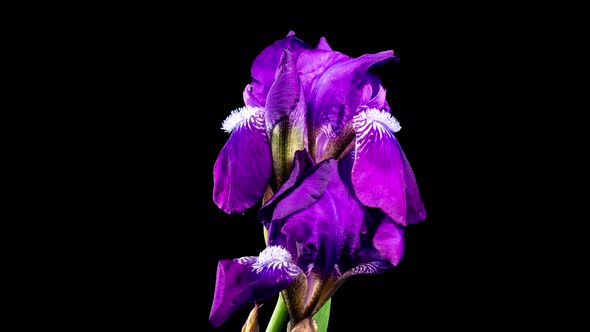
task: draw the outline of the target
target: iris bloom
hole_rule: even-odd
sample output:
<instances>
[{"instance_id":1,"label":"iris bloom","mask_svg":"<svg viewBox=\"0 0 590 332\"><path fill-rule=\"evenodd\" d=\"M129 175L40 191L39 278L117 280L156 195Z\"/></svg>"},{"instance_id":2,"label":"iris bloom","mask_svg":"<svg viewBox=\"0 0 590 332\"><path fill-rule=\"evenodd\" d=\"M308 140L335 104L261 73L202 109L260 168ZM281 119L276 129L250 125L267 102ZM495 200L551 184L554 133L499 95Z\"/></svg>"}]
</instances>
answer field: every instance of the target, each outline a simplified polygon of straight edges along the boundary
<instances>
[{"instance_id":1,"label":"iris bloom","mask_svg":"<svg viewBox=\"0 0 590 332\"><path fill-rule=\"evenodd\" d=\"M214 201L225 213L242 213L262 201L257 217L268 231L268 246L259 255L219 261L215 293L209 321L217 327L246 304L260 302L282 292L288 309L292 326L314 325L310 319L349 276L366 273L379 273L390 270L401 261L404 251L404 230L407 225L425 220L426 214L412 169L394 134L402 128L390 112L385 90L370 68L397 59L391 50L354 57L332 50L323 37L315 48L290 34L264 49L254 60L251 71L252 81L243 92L245 106L232 112L221 127L230 134L214 165Z\"/></svg>"}]
</instances>

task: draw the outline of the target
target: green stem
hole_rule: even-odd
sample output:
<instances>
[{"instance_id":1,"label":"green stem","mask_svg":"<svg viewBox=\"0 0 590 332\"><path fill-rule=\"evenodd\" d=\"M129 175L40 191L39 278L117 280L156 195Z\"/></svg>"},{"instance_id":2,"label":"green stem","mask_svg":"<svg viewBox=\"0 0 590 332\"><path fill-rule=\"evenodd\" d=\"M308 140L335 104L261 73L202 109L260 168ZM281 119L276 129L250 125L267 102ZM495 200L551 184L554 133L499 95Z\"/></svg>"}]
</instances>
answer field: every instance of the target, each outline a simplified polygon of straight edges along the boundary
<instances>
[{"instance_id":1,"label":"green stem","mask_svg":"<svg viewBox=\"0 0 590 332\"><path fill-rule=\"evenodd\" d=\"M280 332L282 328L287 317L287 309L281 294L279 294L276 305L267 327L266 332Z\"/></svg>"},{"instance_id":2,"label":"green stem","mask_svg":"<svg viewBox=\"0 0 590 332\"><path fill-rule=\"evenodd\" d=\"M326 301L326 302L322 307L313 317L317 324L318 328L318 332L326 332L328 327L329 318L331 305L331 298Z\"/></svg>"}]
</instances>

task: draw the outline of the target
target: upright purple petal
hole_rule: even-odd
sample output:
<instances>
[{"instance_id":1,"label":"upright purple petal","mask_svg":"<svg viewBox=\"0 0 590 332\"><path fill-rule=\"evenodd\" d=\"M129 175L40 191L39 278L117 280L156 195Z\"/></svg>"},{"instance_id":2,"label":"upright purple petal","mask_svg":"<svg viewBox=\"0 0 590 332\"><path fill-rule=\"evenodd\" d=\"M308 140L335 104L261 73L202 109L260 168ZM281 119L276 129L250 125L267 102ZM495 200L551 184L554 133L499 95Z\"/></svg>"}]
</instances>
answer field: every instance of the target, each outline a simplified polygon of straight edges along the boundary
<instances>
[{"instance_id":1,"label":"upright purple petal","mask_svg":"<svg viewBox=\"0 0 590 332\"><path fill-rule=\"evenodd\" d=\"M341 129L352 117L357 111L362 94L363 83L366 83L366 72L372 66L394 58L393 51L386 51L374 54L366 54L362 56L337 63L327 69L312 88L309 99L310 110L314 128L320 128L326 126L330 126L335 134L339 134Z\"/></svg>"},{"instance_id":2,"label":"upright purple petal","mask_svg":"<svg viewBox=\"0 0 590 332\"><path fill-rule=\"evenodd\" d=\"M334 51L322 49L318 48L318 49L302 51L297 60L297 65L299 76L305 95L309 95L313 86L317 81L329 68L338 63L349 59L351 58L342 53Z\"/></svg>"},{"instance_id":3,"label":"upright purple petal","mask_svg":"<svg viewBox=\"0 0 590 332\"><path fill-rule=\"evenodd\" d=\"M266 124L267 128L271 128L281 119L289 116L292 111L297 107L300 100L300 83L295 62L291 51L285 49L281 55L281 59L276 71L276 78L271 87L267 96L266 111Z\"/></svg>"},{"instance_id":4,"label":"upright purple petal","mask_svg":"<svg viewBox=\"0 0 590 332\"><path fill-rule=\"evenodd\" d=\"M330 45L328 43L326 38L325 37L321 37L318 43L316 48L319 49L323 50L332 51L332 49Z\"/></svg>"},{"instance_id":5,"label":"upright purple petal","mask_svg":"<svg viewBox=\"0 0 590 332\"><path fill-rule=\"evenodd\" d=\"M265 300L277 294L284 289L302 272L294 263L290 254L284 248L276 246L269 246L262 251L258 257L251 256L230 260L223 260L218 263L215 291L209 319L212 325L217 327L224 323L228 318L247 304Z\"/></svg>"},{"instance_id":6,"label":"upright purple petal","mask_svg":"<svg viewBox=\"0 0 590 332\"><path fill-rule=\"evenodd\" d=\"M275 81L269 91L265 109L266 115L266 124L267 132L270 138L274 170L277 186L281 186L291 173L293 157L296 151L304 149L307 130L306 120L307 116L307 107L305 97L301 89L293 54L286 48L282 55L280 64L277 69Z\"/></svg>"},{"instance_id":7,"label":"upright purple petal","mask_svg":"<svg viewBox=\"0 0 590 332\"><path fill-rule=\"evenodd\" d=\"M394 135L400 128L399 124L389 113L373 109L369 109L356 115L353 120L353 126L356 136L354 164L352 170L352 182L356 195L361 202L367 206L382 209L391 219L404 226L408 223L415 223L423 220L426 214L413 172L402 149Z\"/></svg>"},{"instance_id":8,"label":"upright purple petal","mask_svg":"<svg viewBox=\"0 0 590 332\"><path fill-rule=\"evenodd\" d=\"M241 213L255 204L263 195L269 182L272 172L271 152L264 124L264 110L255 108L245 107L233 112L224 123L224 129L232 134L222 149L214 165L214 178L213 199L217 206L228 214L235 213Z\"/></svg>"},{"instance_id":9,"label":"upright purple petal","mask_svg":"<svg viewBox=\"0 0 590 332\"><path fill-rule=\"evenodd\" d=\"M289 49L292 54L295 61L302 50L313 48L303 41L295 37L295 33L291 31L286 37L268 46L257 56L253 62L251 70L252 82L252 97L255 98L260 105L266 105L266 101L267 95L271 86L275 80L275 73L280 62L281 55L285 49Z\"/></svg>"}]
</instances>

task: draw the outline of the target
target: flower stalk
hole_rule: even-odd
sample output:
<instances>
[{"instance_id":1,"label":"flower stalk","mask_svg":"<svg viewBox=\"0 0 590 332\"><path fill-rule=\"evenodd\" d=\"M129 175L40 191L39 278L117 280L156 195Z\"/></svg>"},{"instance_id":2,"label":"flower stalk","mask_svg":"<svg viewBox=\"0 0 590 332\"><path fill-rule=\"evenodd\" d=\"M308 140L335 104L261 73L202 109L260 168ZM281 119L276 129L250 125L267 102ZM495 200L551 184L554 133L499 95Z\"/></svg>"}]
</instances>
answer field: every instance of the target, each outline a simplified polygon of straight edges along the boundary
<instances>
[{"instance_id":1,"label":"flower stalk","mask_svg":"<svg viewBox=\"0 0 590 332\"><path fill-rule=\"evenodd\" d=\"M287 318L287 309L281 293L279 294L276 305L274 309L271 317L267 326L266 332L281 332Z\"/></svg>"}]
</instances>

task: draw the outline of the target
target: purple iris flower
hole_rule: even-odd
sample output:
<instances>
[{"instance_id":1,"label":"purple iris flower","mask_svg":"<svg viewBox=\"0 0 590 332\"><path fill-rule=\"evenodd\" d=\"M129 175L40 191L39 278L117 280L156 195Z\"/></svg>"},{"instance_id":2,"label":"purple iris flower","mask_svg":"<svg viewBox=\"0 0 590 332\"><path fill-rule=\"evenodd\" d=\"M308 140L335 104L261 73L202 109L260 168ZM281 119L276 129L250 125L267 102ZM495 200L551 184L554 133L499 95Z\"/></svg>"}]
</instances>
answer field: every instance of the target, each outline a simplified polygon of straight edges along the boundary
<instances>
[{"instance_id":1,"label":"purple iris flower","mask_svg":"<svg viewBox=\"0 0 590 332\"><path fill-rule=\"evenodd\" d=\"M243 92L245 105L231 113L221 127L231 135L215 162L213 200L225 213L241 213L263 200L258 216L268 231L268 246L260 255L220 261L217 273L216 290L210 316L211 323L217 326L247 303L260 302L282 291L290 313L291 322L295 324L314 315L348 276L364 273L379 273L392 268L402 260L404 249L404 230L407 224L423 221L426 214L412 169L394 134L402 128L390 112L385 90L370 68L396 59L392 51L367 54L354 58L332 50L323 37L315 48L298 39L292 31L287 36L264 49L255 59L252 66L252 81Z\"/></svg>"},{"instance_id":2,"label":"purple iris flower","mask_svg":"<svg viewBox=\"0 0 590 332\"><path fill-rule=\"evenodd\" d=\"M284 290L297 279L297 286L287 290L290 299L292 319L295 323L316 313L345 279L352 275L364 273L378 273L389 269L398 264L404 252L403 228L379 210L363 206L354 195L345 179L350 170L333 159L327 159L315 165L306 151L297 151L294 168L290 177L281 188L259 211L259 217L270 232L268 246L258 257L243 257L238 259L221 261L218 266L216 291L210 321L215 325L219 325L233 313L247 303L264 300Z\"/></svg>"}]
</instances>

